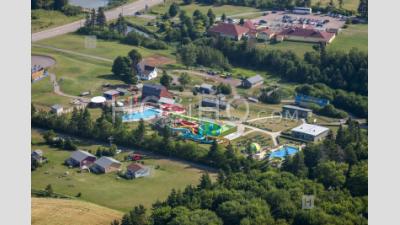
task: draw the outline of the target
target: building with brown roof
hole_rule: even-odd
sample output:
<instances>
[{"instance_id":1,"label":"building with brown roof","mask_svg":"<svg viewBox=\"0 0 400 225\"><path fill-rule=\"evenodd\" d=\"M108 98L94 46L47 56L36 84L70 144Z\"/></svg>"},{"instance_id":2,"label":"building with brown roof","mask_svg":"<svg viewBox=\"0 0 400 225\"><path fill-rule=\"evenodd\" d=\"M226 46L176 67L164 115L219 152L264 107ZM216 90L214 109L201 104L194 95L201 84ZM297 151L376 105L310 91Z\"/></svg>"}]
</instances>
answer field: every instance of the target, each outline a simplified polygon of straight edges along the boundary
<instances>
[{"instance_id":1,"label":"building with brown roof","mask_svg":"<svg viewBox=\"0 0 400 225\"><path fill-rule=\"evenodd\" d=\"M328 44L332 42L336 36L334 33L330 33L325 31L321 31L313 29L308 29L296 27L292 28L289 28L285 29L278 34L277 35L276 39L279 41L287 40L294 41L308 42L317 43L324 43Z\"/></svg>"},{"instance_id":2,"label":"building with brown roof","mask_svg":"<svg viewBox=\"0 0 400 225\"><path fill-rule=\"evenodd\" d=\"M223 37L227 37L236 40L241 40L243 36L245 36L250 30L249 28L235 24L229 23L220 23L212 27L208 30L208 33L211 35L217 35Z\"/></svg>"},{"instance_id":3,"label":"building with brown roof","mask_svg":"<svg viewBox=\"0 0 400 225\"><path fill-rule=\"evenodd\" d=\"M139 163L131 163L131 164L127 166L127 170L125 174L126 178L130 179L142 177L149 176L150 174L150 168Z\"/></svg>"}]
</instances>

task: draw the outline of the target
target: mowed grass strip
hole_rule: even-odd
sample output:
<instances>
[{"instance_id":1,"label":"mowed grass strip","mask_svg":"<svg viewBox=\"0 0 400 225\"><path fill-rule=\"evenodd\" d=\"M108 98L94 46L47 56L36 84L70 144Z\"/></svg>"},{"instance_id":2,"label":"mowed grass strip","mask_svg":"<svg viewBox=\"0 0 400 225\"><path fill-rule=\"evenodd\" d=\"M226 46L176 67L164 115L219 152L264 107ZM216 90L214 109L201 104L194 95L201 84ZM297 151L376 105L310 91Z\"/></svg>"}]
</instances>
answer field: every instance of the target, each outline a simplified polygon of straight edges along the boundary
<instances>
[{"instance_id":1,"label":"mowed grass strip","mask_svg":"<svg viewBox=\"0 0 400 225\"><path fill-rule=\"evenodd\" d=\"M55 225L68 224L91 225L95 224L98 225L108 225L115 219L119 220L123 214L122 212L111 209L87 202L76 200L57 199L49 198L33 198L31 200L31 225Z\"/></svg>"},{"instance_id":2,"label":"mowed grass strip","mask_svg":"<svg viewBox=\"0 0 400 225\"><path fill-rule=\"evenodd\" d=\"M130 45L122 44L116 41L107 41L99 39L95 40L95 46L93 45L93 39L86 37L88 36L73 34L66 34L58 37L47 39L37 42L37 44L42 45L49 46L72 51L85 54L101 57L108 59L113 60L118 56L126 56L131 49L136 49L141 53L143 57L149 56L157 54L172 58L175 58L173 48L171 47L165 50L153 50L141 47L138 47ZM89 42L91 43L91 47L86 47Z\"/></svg>"},{"instance_id":3,"label":"mowed grass strip","mask_svg":"<svg viewBox=\"0 0 400 225\"><path fill-rule=\"evenodd\" d=\"M366 24L357 24L352 25L348 25L348 28L342 30L334 41L329 45L328 49L331 50L349 50L352 48L357 48L362 51L367 52L368 52L368 25Z\"/></svg>"}]
</instances>

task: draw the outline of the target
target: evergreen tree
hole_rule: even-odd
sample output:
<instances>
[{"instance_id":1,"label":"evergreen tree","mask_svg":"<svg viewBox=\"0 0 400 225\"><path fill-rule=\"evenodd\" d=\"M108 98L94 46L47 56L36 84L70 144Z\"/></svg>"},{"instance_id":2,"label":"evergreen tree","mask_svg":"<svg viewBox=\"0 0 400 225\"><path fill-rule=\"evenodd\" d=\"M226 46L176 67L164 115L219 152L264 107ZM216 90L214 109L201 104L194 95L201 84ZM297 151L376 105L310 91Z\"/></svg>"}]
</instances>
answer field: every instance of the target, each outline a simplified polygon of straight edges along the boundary
<instances>
[{"instance_id":1,"label":"evergreen tree","mask_svg":"<svg viewBox=\"0 0 400 225\"><path fill-rule=\"evenodd\" d=\"M227 18L224 12L221 17L221 20L225 22L226 18Z\"/></svg>"},{"instance_id":2,"label":"evergreen tree","mask_svg":"<svg viewBox=\"0 0 400 225\"><path fill-rule=\"evenodd\" d=\"M102 30L106 25L106 18L105 14L104 9L103 7L100 7L99 6L98 11L96 19L96 23Z\"/></svg>"},{"instance_id":3,"label":"evergreen tree","mask_svg":"<svg viewBox=\"0 0 400 225\"><path fill-rule=\"evenodd\" d=\"M169 88L173 79L172 77L167 74L166 70L163 70L163 74L161 78L160 79L160 84L166 87L167 88Z\"/></svg>"},{"instance_id":4,"label":"evergreen tree","mask_svg":"<svg viewBox=\"0 0 400 225\"><path fill-rule=\"evenodd\" d=\"M243 26L245 21L244 20L243 18L240 18L239 24Z\"/></svg>"},{"instance_id":5,"label":"evergreen tree","mask_svg":"<svg viewBox=\"0 0 400 225\"><path fill-rule=\"evenodd\" d=\"M53 4L54 10L56 10L61 11L64 7L64 6L68 5L68 0L54 0L54 4L53 2L54 6Z\"/></svg>"},{"instance_id":6,"label":"evergreen tree","mask_svg":"<svg viewBox=\"0 0 400 225\"><path fill-rule=\"evenodd\" d=\"M212 26L215 22L216 16L212 10L210 7L207 13L207 16L209 20L209 25Z\"/></svg>"},{"instance_id":7,"label":"evergreen tree","mask_svg":"<svg viewBox=\"0 0 400 225\"><path fill-rule=\"evenodd\" d=\"M179 12L180 11L179 6L177 3L174 2L170 5L168 13L170 17L175 17Z\"/></svg>"},{"instance_id":8,"label":"evergreen tree","mask_svg":"<svg viewBox=\"0 0 400 225\"><path fill-rule=\"evenodd\" d=\"M212 182L210 177L208 173L204 173L201 177L200 180L200 184L198 186L199 189L210 189L212 186Z\"/></svg>"},{"instance_id":9,"label":"evergreen tree","mask_svg":"<svg viewBox=\"0 0 400 225\"><path fill-rule=\"evenodd\" d=\"M96 23L96 10L94 9L92 9L90 15L90 22L89 24L90 28L94 29L93 28L95 27Z\"/></svg>"},{"instance_id":10,"label":"evergreen tree","mask_svg":"<svg viewBox=\"0 0 400 225\"><path fill-rule=\"evenodd\" d=\"M190 65L191 66L195 65L197 56L197 52L196 47L192 44L187 44L189 45L185 45L180 48L178 53L179 59L188 69Z\"/></svg>"}]
</instances>

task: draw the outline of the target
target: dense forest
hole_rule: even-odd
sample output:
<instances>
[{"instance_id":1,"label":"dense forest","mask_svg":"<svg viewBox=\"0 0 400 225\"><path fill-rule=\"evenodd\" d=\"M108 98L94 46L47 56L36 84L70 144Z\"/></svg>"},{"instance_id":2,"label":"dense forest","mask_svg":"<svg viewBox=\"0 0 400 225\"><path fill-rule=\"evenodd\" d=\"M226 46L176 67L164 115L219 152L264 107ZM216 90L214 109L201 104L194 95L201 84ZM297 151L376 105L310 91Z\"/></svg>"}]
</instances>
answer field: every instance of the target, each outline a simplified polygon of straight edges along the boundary
<instances>
[{"instance_id":1,"label":"dense forest","mask_svg":"<svg viewBox=\"0 0 400 225\"><path fill-rule=\"evenodd\" d=\"M213 183L207 174L203 175L197 187L188 186L183 190L172 190L167 200L155 202L151 210L151 215L146 214L146 210L142 205L136 206L119 221L114 221L110 224L133 225L201 225L209 224L223 225L260 225L271 224L316 225L335 224L339 225L348 224L368 224L368 165L367 134L362 131L357 123L350 120L345 127L341 127L336 135L331 135L322 143L308 146L302 151L284 161L280 169L272 168L264 164L240 169L237 173L230 170L220 170L217 181ZM302 199L304 195L312 195L314 200L314 207L310 209L302 209Z\"/></svg>"}]
</instances>

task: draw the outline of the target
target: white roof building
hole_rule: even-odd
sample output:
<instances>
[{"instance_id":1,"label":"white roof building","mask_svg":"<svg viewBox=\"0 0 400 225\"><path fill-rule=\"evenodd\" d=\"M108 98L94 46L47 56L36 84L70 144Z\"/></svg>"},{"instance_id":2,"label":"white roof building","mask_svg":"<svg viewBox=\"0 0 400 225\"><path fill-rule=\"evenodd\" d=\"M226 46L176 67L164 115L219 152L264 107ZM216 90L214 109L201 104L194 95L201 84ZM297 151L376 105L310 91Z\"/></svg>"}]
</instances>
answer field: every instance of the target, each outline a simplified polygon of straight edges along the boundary
<instances>
[{"instance_id":1,"label":"white roof building","mask_svg":"<svg viewBox=\"0 0 400 225\"><path fill-rule=\"evenodd\" d=\"M306 134L314 136L317 136L327 131L329 131L329 128L323 127L318 125L308 124L303 124L299 126L292 129L292 131Z\"/></svg>"},{"instance_id":2,"label":"white roof building","mask_svg":"<svg viewBox=\"0 0 400 225\"><path fill-rule=\"evenodd\" d=\"M299 126L292 129L292 137L308 142L310 141L312 142L319 141L323 139L327 136L329 132L329 128L311 124L303 124Z\"/></svg>"}]
</instances>

